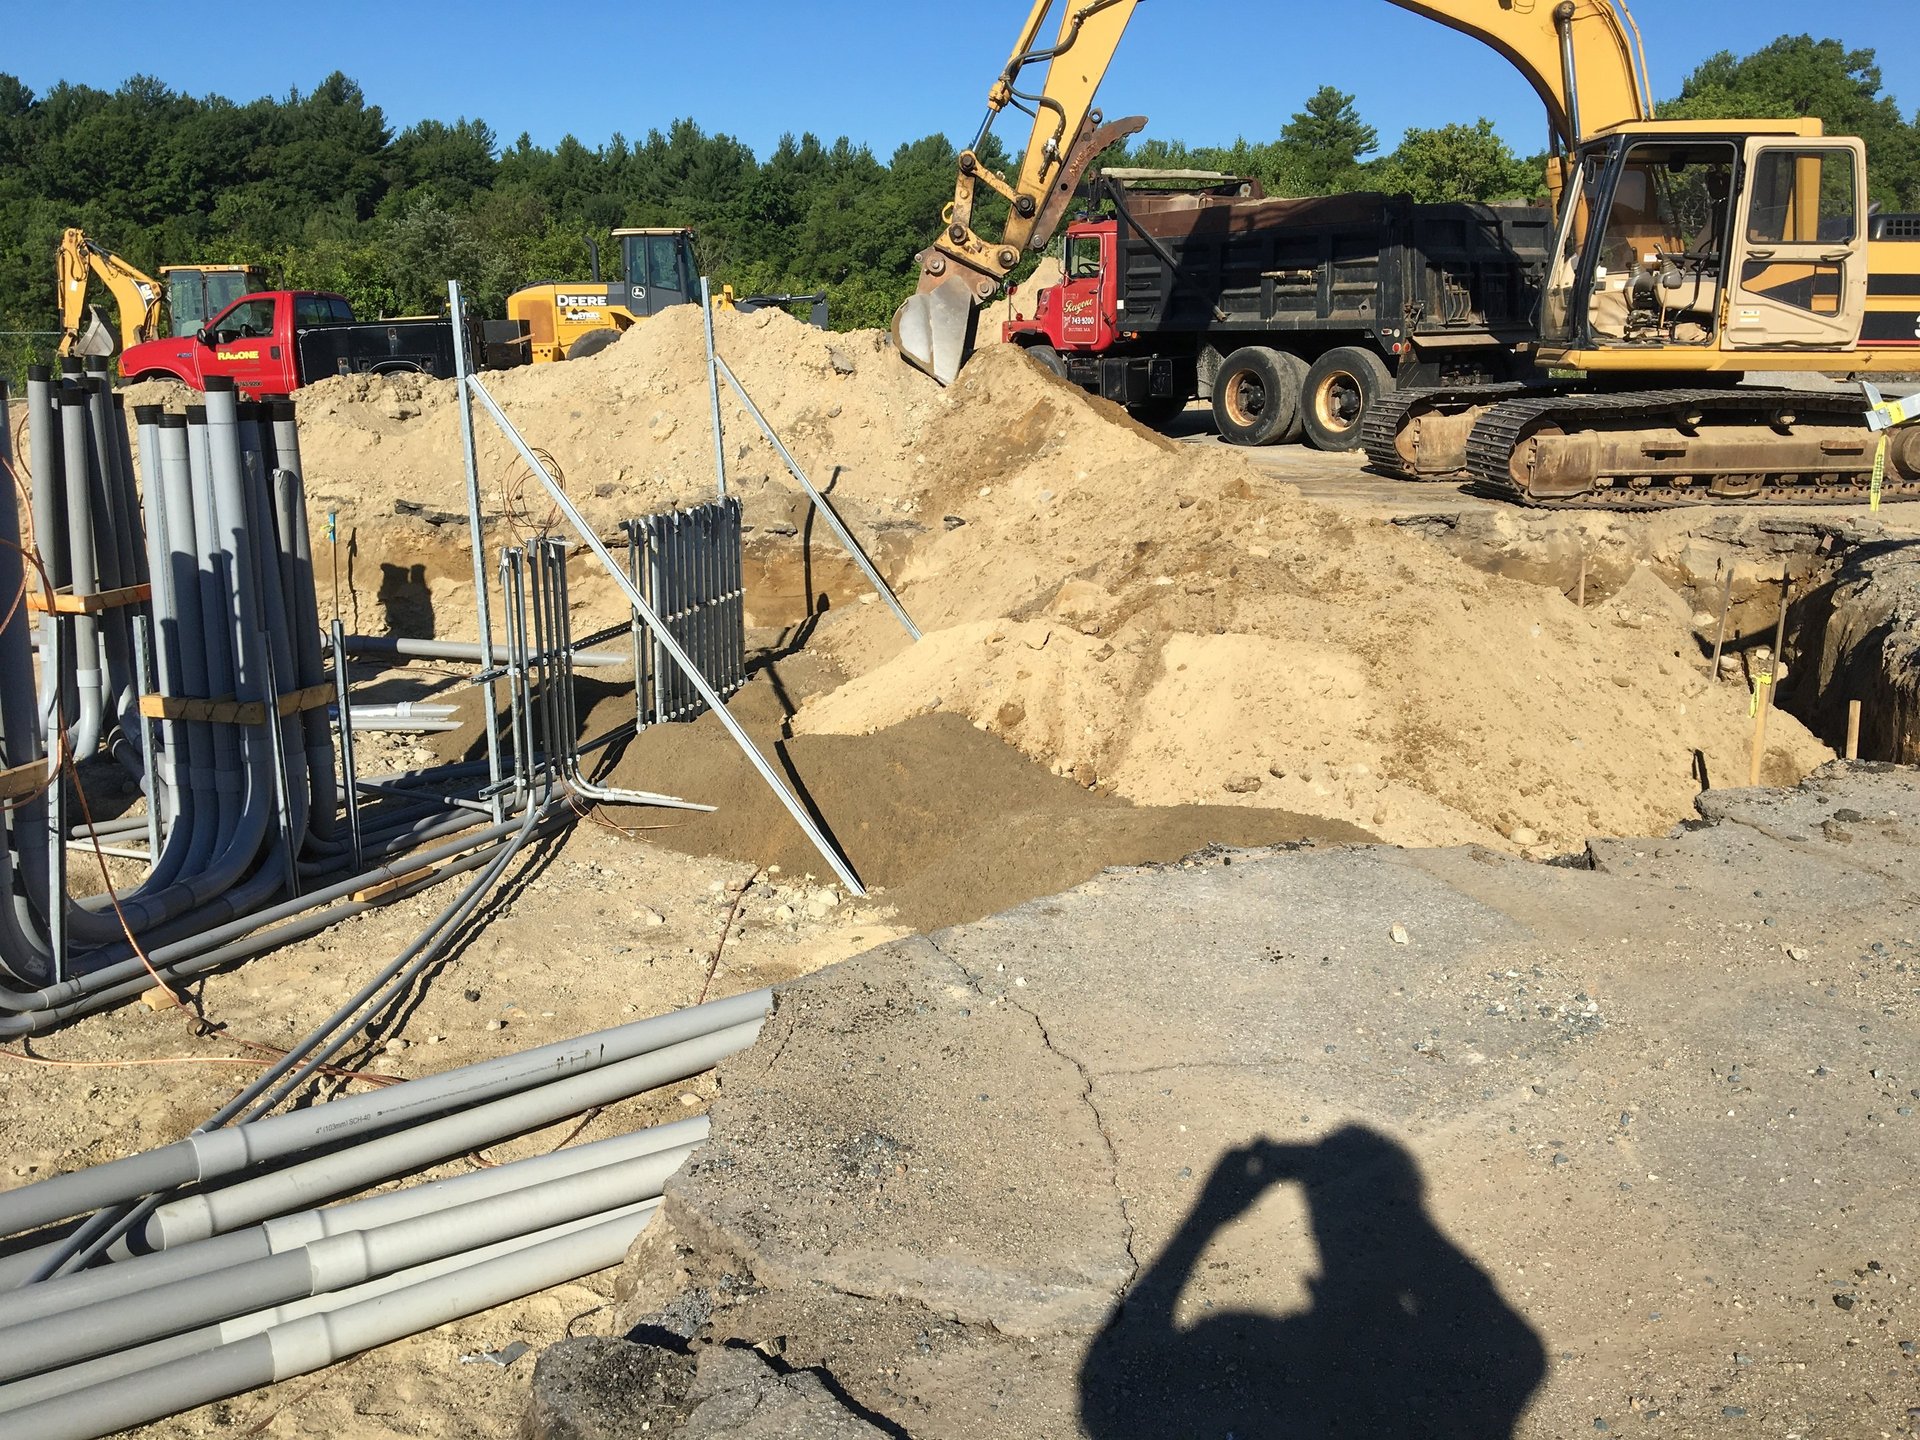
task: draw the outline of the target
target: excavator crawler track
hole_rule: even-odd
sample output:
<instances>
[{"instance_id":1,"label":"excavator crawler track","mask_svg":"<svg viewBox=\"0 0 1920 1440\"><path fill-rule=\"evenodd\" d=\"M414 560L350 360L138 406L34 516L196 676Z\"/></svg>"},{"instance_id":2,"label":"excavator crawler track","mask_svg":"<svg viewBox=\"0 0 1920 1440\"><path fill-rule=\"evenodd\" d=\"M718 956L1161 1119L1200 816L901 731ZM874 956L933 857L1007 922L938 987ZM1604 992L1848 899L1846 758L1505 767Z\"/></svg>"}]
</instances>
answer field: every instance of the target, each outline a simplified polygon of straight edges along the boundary
<instances>
[{"instance_id":1,"label":"excavator crawler track","mask_svg":"<svg viewBox=\"0 0 1920 1440\"><path fill-rule=\"evenodd\" d=\"M1520 381L1466 385L1411 388L1386 395L1369 408L1362 421L1362 446L1371 467L1404 480L1427 483L1446 483L1468 478L1466 468L1418 471L1408 465L1399 452L1398 441L1403 427L1416 409L1493 403L1502 399L1524 395L1537 388Z\"/></svg>"},{"instance_id":2,"label":"excavator crawler track","mask_svg":"<svg viewBox=\"0 0 1920 1440\"><path fill-rule=\"evenodd\" d=\"M1485 412L1474 426L1468 444L1469 483L1480 493L1543 508L1651 509L1714 503L1809 504L1868 501L1875 440L1866 427L1863 402L1847 392L1725 388L1533 395L1501 401ZM1634 445L1647 459L1646 474L1596 473L1584 477L1564 470L1543 490L1523 477L1529 461L1522 449L1544 434L1560 441L1594 439L1621 449ZM1885 499L1920 498L1920 482L1887 469L1882 492ZM1829 437L1810 464L1808 432Z\"/></svg>"}]
</instances>

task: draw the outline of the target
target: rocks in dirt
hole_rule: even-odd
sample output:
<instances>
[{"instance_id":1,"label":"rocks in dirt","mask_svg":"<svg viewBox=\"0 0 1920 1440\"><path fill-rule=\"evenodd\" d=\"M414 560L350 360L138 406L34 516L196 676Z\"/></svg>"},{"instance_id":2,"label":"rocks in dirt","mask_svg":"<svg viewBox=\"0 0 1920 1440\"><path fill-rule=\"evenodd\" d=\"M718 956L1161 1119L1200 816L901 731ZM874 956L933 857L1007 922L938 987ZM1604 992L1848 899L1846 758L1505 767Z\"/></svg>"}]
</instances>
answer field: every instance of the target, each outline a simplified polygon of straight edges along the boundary
<instances>
[{"instance_id":1,"label":"rocks in dirt","mask_svg":"<svg viewBox=\"0 0 1920 1440\"><path fill-rule=\"evenodd\" d=\"M688 1397L693 1386L695 1365L690 1356L614 1338L578 1337L561 1341L542 1352L535 1367L521 1432L525 1440L638 1440L670 1434L692 1412Z\"/></svg>"}]
</instances>

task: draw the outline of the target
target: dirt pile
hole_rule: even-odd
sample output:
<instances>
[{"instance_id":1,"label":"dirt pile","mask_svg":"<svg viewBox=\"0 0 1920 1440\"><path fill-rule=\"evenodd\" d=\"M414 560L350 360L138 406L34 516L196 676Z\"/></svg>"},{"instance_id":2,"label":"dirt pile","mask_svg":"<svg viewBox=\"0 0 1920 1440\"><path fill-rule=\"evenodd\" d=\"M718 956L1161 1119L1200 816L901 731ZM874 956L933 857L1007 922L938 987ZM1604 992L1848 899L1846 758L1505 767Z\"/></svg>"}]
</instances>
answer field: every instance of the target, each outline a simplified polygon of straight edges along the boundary
<instances>
[{"instance_id":1,"label":"dirt pile","mask_svg":"<svg viewBox=\"0 0 1920 1440\"><path fill-rule=\"evenodd\" d=\"M1137 806L1051 775L1041 765L953 714L923 714L872 735L805 735L782 741L774 687L756 683L734 701L733 710L823 825L897 923L928 931L982 918L1029 900L1067 890L1110 866L1170 862L1215 843L1251 847L1313 839L1336 843L1370 839L1355 827L1276 810L1205 805ZM782 880L829 876L826 866L711 715L697 724L654 727L626 749L612 779L615 784L673 792L718 807L713 814L664 813L650 819L646 838L669 849L778 866Z\"/></svg>"},{"instance_id":2,"label":"dirt pile","mask_svg":"<svg viewBox=\"0 0 1920 1440\"><path fill-rule=\"evenodd\" d=\"M486 385L531 445L552 455L573 498L598 526L712 495L714 465L700 311L679 306L635 328L619 342L590 358L487 375ZM824 334L779 311L716 313L717 348L818 485L827 486L842 466L837 492L879 511L912 487L914 437L941 397L931 382L896 361L880 332ZM407 375L337 377L303 389L297 395L308 486L313 499L359 524L377 523L403 501L430 511L465 512L464 483L454 383ZM732 482L749 497L770 483L790 489L784 468L732 395L723 394ZM476 439L489 508L505 508L501 486L525 468L491 423L476 417Z\"/></svg>"},{"instance_id":3,"label":"dirt pile","mask_svg":"<svg viewBox=\"0 0 1920 1440\"><path fill-rule=\"evenodd\" d=\"M1716 784L1745 780L1746 696L1705 682L1686 607L1648 577L1583 611L1553 592L1480 573L1387 524L1356 523L1260 476L1233 453L1176 446L1044 373L1013 350L982 351L919 432L916 451L929 482L918 507L931 523L899 581L926 638L911 648L879 607L863 607L822 628L822 638L854 680L804 707L794 725L802 733L860 733L933 709L960 712L1063 774L1145 804L1225 803L1276 808L1350 822L1409 845L1476 841L1538 852L1575 844L1588 834L1653 833L1689 812L1699 752ZM1767 780L1794 782L1828 752L1784 715L1771 727Z\"/></svg>"}]
</instances>

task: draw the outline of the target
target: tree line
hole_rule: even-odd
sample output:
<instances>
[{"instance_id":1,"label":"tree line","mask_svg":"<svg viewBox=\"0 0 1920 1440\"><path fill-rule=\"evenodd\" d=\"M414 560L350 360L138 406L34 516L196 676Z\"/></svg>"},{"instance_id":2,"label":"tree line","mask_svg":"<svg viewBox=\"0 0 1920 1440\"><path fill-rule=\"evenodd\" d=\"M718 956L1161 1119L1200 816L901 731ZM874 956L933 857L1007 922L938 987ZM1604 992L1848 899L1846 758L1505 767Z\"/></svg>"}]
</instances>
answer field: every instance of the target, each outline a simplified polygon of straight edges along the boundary
<instances>
[{"instance_id":1,"label":"tree line","mask_svg":"<svg viewBox=\"0 0 1920 1440\"><path fill-rule=\"evenodd\" d=\"M482 119L427 120L396 132L353 80L336 72L310 91L248 101L182 95L154 77L134 77L112 92L64 83L36 96L15 77L0 73L0 333L0 375L47 353L56 317L52 259L61 229L75 225L149 272L166 263L263 262L282 285L342 292L365 315L438 311L447 278L457 278L486 314L503 314L506 294L523 283L587 278L591 240L617 276L616 226L693 226L704 270L741 293L827 290L837 327L882 326L915 281L913 254L929 241L954 181L956 147L940 134L902 144L883 160L864 144L788 135L766 157L687 118L635 141L618 134L595 147L570 136L547 148L522 135L505 145ZM1529 200L1543 191L1544 156L1518 154L1487 120L1408 130L1389 152L1349 96L1327 86L1308 98L1274 139L1205 148L1152 138L1108 159L1118 165L1219 170L1259 178L1273 195L1380 189L1424 200ZM1920 208L1920 128L1884 90L1874 53L1802 35L1783 38L1750 56L1715 55L1697 68L1660 114L1691 119L1819 115L1830 129L1867 141L1874 200L1889 210ZM1010 162L995 136L982 158L999 169Z\"/></svg>"}]
</instances>

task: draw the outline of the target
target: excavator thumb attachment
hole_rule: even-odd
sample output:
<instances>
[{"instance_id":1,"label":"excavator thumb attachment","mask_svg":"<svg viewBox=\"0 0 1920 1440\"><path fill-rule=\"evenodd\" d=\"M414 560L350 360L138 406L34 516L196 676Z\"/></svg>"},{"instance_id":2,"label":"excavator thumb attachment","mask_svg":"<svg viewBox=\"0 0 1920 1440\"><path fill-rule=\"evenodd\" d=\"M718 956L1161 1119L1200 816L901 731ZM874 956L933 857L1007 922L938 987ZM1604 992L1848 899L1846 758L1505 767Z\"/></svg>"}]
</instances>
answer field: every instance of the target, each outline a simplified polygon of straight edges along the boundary
<instances>
[{"instance_id":1,"label":"excavator thumb attachment","mask_svg":"<svg viewBox=\"0 0 1920 1440\"><path fill-rule=\"evenodd\" d=\"M899 306L892 321L892 339L901 357L945 386L953 382L974 347L978 313L972 285L959 275L950 275L934 284L931 275L922 280L924 288Z\"/></svg>"},{"instance_id":2,"label":"excavator thumb attachment","mask_svg":"<svg viewBox=\"0 0 1920 1440\"><path fill-rule=\"evenodd\" d=\"M97 307L88 306L86 320L74 341L71 353L82 356L111 356L117 351L117 344L114 334Z\"/></svg>"}]
</instances>

